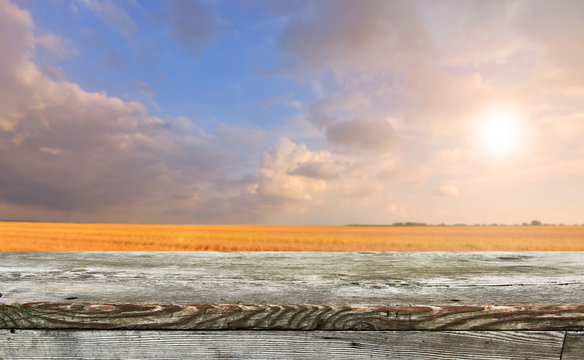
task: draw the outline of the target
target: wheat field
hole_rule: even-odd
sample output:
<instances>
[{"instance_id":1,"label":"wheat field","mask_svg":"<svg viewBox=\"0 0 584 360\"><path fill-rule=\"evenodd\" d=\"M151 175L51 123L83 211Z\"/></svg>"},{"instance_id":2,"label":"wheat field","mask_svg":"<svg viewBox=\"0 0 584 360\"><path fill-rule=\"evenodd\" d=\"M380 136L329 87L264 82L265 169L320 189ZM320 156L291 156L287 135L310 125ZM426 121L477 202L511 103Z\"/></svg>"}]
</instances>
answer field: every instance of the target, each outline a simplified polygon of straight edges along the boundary
<instances>
[{"instance_id":1,"label":"wheat field","mask_svg":"<svg viewBox=\"0 0 584 360\"><path fill-rule=\"evenodd\" d=\"M436 226L414 227L352 226L270 226L248 225L152 225L0 222L0 251L584 251L584 226Z\"/></svg>"}]
</instances>

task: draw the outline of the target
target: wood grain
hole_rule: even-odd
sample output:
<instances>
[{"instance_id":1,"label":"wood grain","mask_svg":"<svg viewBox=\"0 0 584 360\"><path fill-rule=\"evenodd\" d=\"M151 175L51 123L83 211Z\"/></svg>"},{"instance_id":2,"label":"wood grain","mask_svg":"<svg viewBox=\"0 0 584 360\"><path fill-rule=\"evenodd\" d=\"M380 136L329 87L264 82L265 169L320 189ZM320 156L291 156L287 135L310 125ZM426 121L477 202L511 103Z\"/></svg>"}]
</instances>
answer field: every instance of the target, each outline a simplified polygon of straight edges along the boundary
<instances>
[{"instance_id":1,"label":"wood grain","mask_svg":"<svg viewBox=\"0 0 584 360\"><path fill-rule=\"evenodd\" d=\"M39 302L52 303L74 302L104 304L315 304L337 305L358 304L442 304L488 305L509 304L581 304L581 297L584 292L584 252L436 253L373 252L369 253L283 252L220 252L186 253L178 252L82 253L3 252L0 257L0 304Z\"/></svg>"},{"instance_id":2,"label":"wood grain","mask_svg":"<svg viewBox=\"0 0 584 360\"><path fill-rule=\"evenodd\" d=\"M0 305L0 328L9 329L162 329L239 330L244 329L285 330L508 330L574 330L584 329L584 305L519 305L507 306L447 305L443 306L415 305L347 305L343 306L292 304L279 305L275 304L250 305L226 304L149 305L145 304L30 303L20 304Z\"/></svg>"},{"instance_id":3,"label":"wood grain","mask_svg":"<svg viewBox=\"0 0 584 360\"><path fill-rule=\"evenodd\" d=\"M251 329L336 330L584 330L584 304L576 303L584 291L584 253L214 253L0 253L0 327L26 329Z\"/></svg>"},{"instance_id":4,"label":"wood grain","mask_svg":"<svg viewBox=\"0 0 584 360\"><path fill-rule=\"evenodd\" d=\"M561 360L580 360L584 359L584 332L567 332L565 340Z\"/></svg>"},{"instance_id":5,"label":"wood grain","mask_svg":"<svg viewBox=\"0 0 584 360\"><path fill-rule=\"evenodd\" d=\"M371 358L378 359L530 359L559 359L564 336L563 332L388 332L352 332L230 331L187 332L183 331L68 331L18 330L13 333L5 330L0 332L0 358L13 359L93 359L97 358L120 359L136 358L145 359L337 359Z\"/></svg>"}]
</instances>

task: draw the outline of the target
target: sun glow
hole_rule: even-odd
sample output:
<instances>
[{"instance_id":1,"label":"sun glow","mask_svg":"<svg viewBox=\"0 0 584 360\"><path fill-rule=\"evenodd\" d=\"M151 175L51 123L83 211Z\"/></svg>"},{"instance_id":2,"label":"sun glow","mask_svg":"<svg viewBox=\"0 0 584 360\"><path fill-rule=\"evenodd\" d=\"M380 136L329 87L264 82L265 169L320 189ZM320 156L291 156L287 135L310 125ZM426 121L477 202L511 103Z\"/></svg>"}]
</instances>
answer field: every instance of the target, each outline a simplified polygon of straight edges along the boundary
<instances>
[{"instance_id":1,"label":"sun glow","mask_svg":"<svg viewBox=\"0 0 584 360\"><path fill-rule=\"evenodd\" d=\"M481 119L478 131L481 144L486 151L492 155L501 156L512 153L518 146L520 138L520 117L517 112L510 109L497 109L486 112Z\"/></svg>"}]
</instances>

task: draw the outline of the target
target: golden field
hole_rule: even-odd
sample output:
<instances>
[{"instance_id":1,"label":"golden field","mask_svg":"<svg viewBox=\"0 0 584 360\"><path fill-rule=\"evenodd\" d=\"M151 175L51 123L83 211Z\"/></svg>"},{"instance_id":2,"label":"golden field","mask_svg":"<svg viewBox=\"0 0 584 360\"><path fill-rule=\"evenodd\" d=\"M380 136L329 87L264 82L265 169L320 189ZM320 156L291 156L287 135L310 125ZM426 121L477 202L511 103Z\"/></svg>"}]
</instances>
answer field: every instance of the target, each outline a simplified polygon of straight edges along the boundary
<instances>
[{"instance_id":1,"label":"golden field","mask_svg":"<svg viewBox=\"0 0 584 360\"><path fill-rule=\"evenodd\" d=\"M584 226L436 226L414 227L352 226L270 226L248 225L143 225L0 222L0 251L584 251Z\"/></svg>"}]
</instances>

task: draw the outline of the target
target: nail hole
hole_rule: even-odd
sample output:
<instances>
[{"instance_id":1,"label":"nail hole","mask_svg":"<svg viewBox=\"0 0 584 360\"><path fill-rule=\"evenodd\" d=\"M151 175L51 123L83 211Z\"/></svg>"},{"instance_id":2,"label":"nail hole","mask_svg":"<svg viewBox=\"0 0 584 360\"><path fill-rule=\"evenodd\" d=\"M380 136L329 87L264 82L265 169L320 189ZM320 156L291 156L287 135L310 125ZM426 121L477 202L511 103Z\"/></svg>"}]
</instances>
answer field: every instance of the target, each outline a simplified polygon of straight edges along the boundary
<instances>
[{"instance_id":1,"label":"nail hole","mask_svg":"<svg viewBox=\"0 0 584 360\"><path fill-rule=\"evenodd\" d=\"M11 329L9 330L11 334L14 334L15 333L15 329Z\"/></svg>"},{"instance_id":2,"label":"nail hole","mask_svg":"<svg viewBox=\"0 0 584 360\"><path fill-rule=\"evenodd\" d=\"M68 300L74 300L78 298L76 297L68 297L64 299Z\"/></svg>"}]
</instances>

